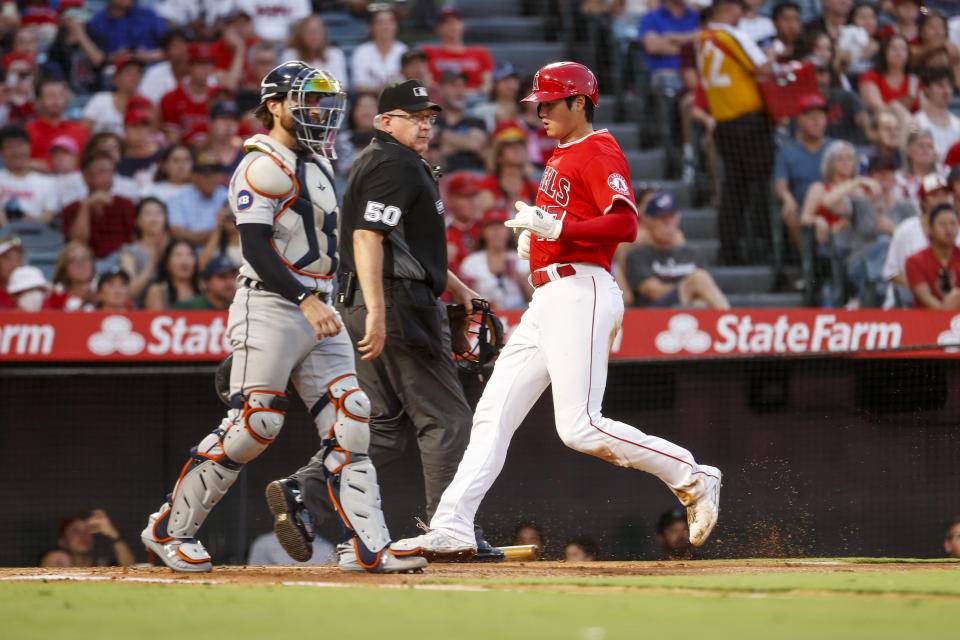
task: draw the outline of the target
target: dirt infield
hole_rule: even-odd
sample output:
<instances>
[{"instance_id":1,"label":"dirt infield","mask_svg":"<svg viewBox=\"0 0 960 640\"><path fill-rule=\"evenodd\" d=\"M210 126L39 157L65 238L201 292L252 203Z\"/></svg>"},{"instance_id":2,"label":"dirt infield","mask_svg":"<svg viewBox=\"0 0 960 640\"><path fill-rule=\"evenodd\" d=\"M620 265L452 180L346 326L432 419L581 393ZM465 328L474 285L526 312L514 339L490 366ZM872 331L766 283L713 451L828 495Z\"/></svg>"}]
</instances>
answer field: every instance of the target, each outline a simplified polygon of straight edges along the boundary
<instances>
[{"instance_id":1,"label":"dirt infield","mask_svg":"<svg viewBox=\"0 0 960 640\"><path fill-rule=\"evenodd\" d=\"M490 564L431 564L424 574L382 575L363 573L342 573L333 565L301 566L219 566L212 573L192 574L175 573L164 567L39 568L0 568L0 581L8 582L48 580L105 581L141 583L189 583L255 585L273 585L297 583L354 586L413 586L442 579L444 583L455 585L459 580L474 585L483 580L563 579L612 578L642 576L694 576L758 574L814 574L941 570L953 566L940 563L896 562L868 563L839 560L757 560L751 561L603 562L569 563L559 562L513 562Z\"/></svg>"}]
</instances>

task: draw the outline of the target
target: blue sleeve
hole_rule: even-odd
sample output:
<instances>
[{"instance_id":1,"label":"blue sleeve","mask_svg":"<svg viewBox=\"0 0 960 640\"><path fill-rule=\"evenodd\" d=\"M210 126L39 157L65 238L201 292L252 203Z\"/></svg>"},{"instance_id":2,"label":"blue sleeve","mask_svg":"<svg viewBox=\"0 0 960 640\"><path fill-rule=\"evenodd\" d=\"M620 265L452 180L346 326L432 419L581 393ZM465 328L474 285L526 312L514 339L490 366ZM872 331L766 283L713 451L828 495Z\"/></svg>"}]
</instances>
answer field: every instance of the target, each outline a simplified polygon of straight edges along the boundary
<instances>
[{"instance_id":1,"label":"blue sleeve","mask_svg":"<svg viewBox=\"0 0 960 640\"><path fill-rule=\"evenodd\" d=\"M654 10L643 16L640 22L639 35L639 39L642 40L648 32L653 32L657 34L661 34L661 26Z\"/></svg>"},{"instance_id":2,"label":"blue sleeve","mask_svg":"<svg viewBox=\"0 0 960 640\"><path fill-rule=\"evenodd\" d=\"M162 40L167 28L165 20L159 16L155 11L151 11L155 24L155 31L154 36L155 40L154 44L154 48L160 48Z\"/></svg>"},{"instance_id":3,"label":"blue sleeve","mask_svg":"<svg viewBox=\"0 0 960 640\"><path fill-rule=\"evenodd\" d=\"M786 155L787 147L784 147L777 151L775 158L774 175L774 179L789 179L788 170L787 166L788 162Z\"/></svg>"}]
</instances>

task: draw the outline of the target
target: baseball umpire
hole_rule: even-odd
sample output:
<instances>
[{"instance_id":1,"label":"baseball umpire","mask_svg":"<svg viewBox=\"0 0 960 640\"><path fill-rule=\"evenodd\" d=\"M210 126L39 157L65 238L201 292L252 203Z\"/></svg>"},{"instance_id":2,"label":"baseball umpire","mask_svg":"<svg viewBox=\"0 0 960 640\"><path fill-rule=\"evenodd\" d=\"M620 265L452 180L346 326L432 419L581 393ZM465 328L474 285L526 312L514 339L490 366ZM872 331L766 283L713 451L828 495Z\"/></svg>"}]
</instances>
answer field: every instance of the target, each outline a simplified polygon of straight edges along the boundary
<instances>
[{"instance_id":1,"label":"baseball umpire","mask_svg":"<svg viewBox=\"0 0 960 640\"><path fill-rule=\"evenodd\" d=\"M340 290L337 307L358 350L357 374L372 403L370 453L378 470L401 458L412 427L418 441L425 482L427 516L432 517L443 491L452 478L468 441L472 415L451 356L450 327L445 303L437 298L447 290L454 301L470 310L477 295L447 269L444 214L434 169L420 155L426 151L439 106L430 101L425 85L413 79L387 86L380 95L373 142L356 159L344 196L341 251ZM290 493L299 492L310 514L322 513L321 461L317 457L288 479L276 481ZM484 544L494 560L503 555Z\"/></svg>"},{"instance_id":2,"label":"baseball umpire","mask_svg":"<svg viewBox=\"0 0 960 640\"><path fill-rule=\"evenodd\" d=\"M258 456L280 434L288 401L285 392L289 378L308 407L324 439L320 459L325 487L341 518L346 533L337 550L342 571L407 572L423 570L422 558L394 555L382 513L376 473L368 454L370 401L356 381L353 347L329 298L338 261L336 232L338 215L331 162L335 134L343 118L345 98L338 81L328 73L295 60L276 67L261 81L261 104L256 111L269 135L257 134L244 143L245 156L231 179L229 198L240 235L243 261L240 271L241 287L230 307L227 334L233 349L229 388L231 408L222 423L193 449L170 496L150 518L141 536L145 546L175 571L211 571L211 558L195 535L212 508L233 484L245 464Z\"/></svg>"}]
</instances>

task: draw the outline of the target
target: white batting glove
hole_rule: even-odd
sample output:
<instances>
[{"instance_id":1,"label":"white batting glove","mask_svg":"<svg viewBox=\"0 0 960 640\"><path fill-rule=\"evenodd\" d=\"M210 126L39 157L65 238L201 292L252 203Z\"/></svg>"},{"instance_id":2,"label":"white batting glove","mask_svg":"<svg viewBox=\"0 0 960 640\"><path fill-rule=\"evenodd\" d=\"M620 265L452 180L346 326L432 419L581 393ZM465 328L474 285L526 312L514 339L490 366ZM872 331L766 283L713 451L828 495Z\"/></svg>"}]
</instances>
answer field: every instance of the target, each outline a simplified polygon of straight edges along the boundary
<instances>
[{"instance_id":1,"label":"white batting glove","mask_svg":"<svg viewBox=\"0 0 960 640\"><path fill-rule=\"evenodd\" d=\"M530 256L531 240L531 233L528 229L524 229L521 233L518 240L517 252L520 259L529 260Z\"/></svg>"},{"instance_id":2,"label":"white batting glove","mask_svg":"<svg viewBox=\"0 0 960 640\"><path fill-rule=\"evenodd\" d=\"M518 200L515 204L517 215L513 220L508 220L504 225L516 229L525 229L542 238L550 240L555 240L560 236L562 228L562 222L549 213L537 207L528 205Z\"/></svg>"}]
</instances>

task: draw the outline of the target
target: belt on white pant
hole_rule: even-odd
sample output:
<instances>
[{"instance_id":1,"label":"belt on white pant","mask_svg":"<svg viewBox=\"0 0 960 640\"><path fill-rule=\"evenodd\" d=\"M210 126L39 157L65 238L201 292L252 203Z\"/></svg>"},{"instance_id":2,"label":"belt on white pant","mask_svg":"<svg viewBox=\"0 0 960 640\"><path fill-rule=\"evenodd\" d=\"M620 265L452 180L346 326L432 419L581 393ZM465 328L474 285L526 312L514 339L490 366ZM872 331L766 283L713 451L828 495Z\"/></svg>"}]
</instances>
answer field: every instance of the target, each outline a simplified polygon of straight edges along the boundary
<instances>
[{"instance_id":1,"label":"belt on white pant","mask_svg":"<svg viewBox=\"0 0 960 640\"><path fill-rule=\"evenodd\" d=\"M577 273L573 265L567 264L552 264L544 268L531 272L530 281L533 287L537 288L549 282L574 275Z\"/></svg>"}]
</instances>

